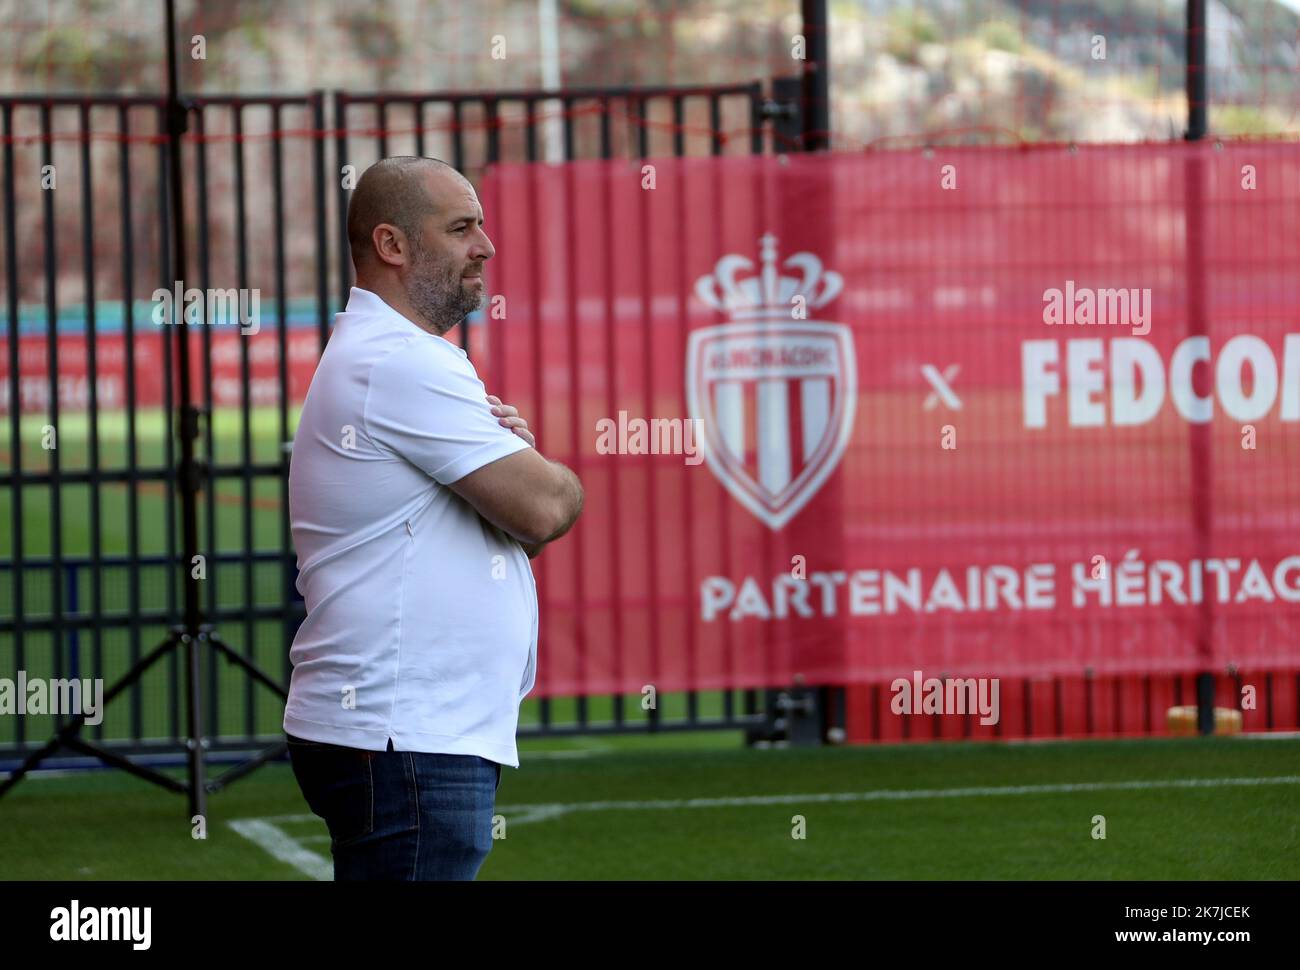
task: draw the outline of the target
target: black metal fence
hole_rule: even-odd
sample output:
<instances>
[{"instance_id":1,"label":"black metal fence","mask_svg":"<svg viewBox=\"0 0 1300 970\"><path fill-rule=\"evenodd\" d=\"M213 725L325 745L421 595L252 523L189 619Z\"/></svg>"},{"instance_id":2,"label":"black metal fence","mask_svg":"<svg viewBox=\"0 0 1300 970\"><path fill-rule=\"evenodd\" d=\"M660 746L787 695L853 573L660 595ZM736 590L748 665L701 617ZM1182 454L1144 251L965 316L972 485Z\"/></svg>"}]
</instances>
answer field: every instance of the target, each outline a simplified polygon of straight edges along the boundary
<instances>
[{"instance_id":1,"label":"black metal fence","mask_svg":"<svg viewBox=\"0 0 1300 970\"><path fill-rule=\"evenodd\" d=\"M279 739L290 642L303 616L287 513L288 454L305 357L308 371L326 342L331 316L346 300L351 278L345 223L349 179L379 157L406 153L443 157L475 181L495 161L764 152L794 113L755 83L712 87L406 94L379 93L185 99L188 134L181 154L189 265L180 273L171 266L167 190L167 100L158 96L0 97L3 204L6 420L0 438L0 513L10 537L0 544L0 673L24 670L32 677L117 679L179 628L186 573L200 575L202 619L246 664L227 663L212 649L202 658L202 719L209 751L245 751ZM642 720L624 719L622 697L608 698L610 718L598 718L605 699L527 700L521 713L521 735L759 727L763 719L756 691L668 697ZM181 661L173 651L106 710L85 736L118 754L182 754L187 737ZM173 335L153 320L155 290L172 291L178 279L204 293L220 287L264 294L260 318L275 340L239 340L230 327L202 326L190 361L195 410L180 408ZM179 531L178 429L197 438L199 562L184 562ZM0 758L25 756L67 721L59 715L28 713L0 719ZM472 353L472 319L459 336ZM190 413L198 426L177 429Z\"/></svg>"}]
</instances>

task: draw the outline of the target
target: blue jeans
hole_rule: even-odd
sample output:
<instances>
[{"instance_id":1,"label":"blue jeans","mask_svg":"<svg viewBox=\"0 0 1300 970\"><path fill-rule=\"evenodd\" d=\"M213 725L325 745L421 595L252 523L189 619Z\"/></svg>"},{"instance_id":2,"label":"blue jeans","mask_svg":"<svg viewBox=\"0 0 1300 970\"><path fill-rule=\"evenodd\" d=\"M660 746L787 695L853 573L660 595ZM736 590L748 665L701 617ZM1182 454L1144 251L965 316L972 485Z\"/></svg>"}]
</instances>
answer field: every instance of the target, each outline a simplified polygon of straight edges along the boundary
<instances>
[{"instance_id":1,"label":"blue jeans","mask_svg":"<svg viewBox=\"0 0 1300 970\"><path fill-rule=\"evenodd\" d=\"M394 751L376 752L287 737L293 772L312 812L324 819L329 829L336 880L473 880L492 847L492 822L496 790L500 782L501 765L478 756Z\"/></svg>"}]
</instances>

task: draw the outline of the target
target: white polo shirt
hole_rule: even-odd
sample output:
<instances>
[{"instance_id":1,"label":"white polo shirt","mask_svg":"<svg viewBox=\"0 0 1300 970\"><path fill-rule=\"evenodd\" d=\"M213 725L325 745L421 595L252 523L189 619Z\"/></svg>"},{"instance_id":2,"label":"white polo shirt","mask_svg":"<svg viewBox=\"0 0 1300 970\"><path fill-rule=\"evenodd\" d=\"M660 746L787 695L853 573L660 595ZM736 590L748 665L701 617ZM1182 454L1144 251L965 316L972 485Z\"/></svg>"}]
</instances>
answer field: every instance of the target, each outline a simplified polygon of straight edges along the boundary
<instances>
[{"instance_id":1,"label":"white polo shirt","mask_svg":"<svg viewBox=\"0 0 1300 970\"><path fill-rule=\"evenodd\" d=\"M477 755L512 768L519 765L515 741L519 704L534 684L538 625L537 595L530 563L520 544L482 518L446 485L485 465L529 446L491 414L484 387L462 349L401 316L374 293L354 286L315 371L295 435L289 477L289 508L299 571L296 585L308 610L290 651L293 670L283 724L285 732L310 740L382 752L391 738L397 750Z\"/></svg>"}]
</instances>

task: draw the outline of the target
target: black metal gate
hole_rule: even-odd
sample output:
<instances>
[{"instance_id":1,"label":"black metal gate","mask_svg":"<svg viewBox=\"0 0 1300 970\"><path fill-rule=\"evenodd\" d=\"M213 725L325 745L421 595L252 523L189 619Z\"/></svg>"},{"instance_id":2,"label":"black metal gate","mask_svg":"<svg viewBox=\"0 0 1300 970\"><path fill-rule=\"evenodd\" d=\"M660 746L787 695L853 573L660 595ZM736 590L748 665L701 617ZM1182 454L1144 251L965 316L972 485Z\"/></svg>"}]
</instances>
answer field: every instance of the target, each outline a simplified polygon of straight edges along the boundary
<instances>
[{"instance_id":1,"label":"black metal gate","mask_svg":"<svg viewBox=\"0 0 1300 970\"><path fill-rule=\"evenodd\" d=\"M303 387L295 375L314 364L352 281L345 226L349 178L387 154L429 154L446 159L476 182L491 162L763 152L773 136L763 126L794 117L793 104L772 102L758 84L547 91L394 93L189 98L182 162L190 278L172 271L167 216L167 104L160 96L1 97L5 338L5 417L0 435L0 518L10 538L0 544L0 676L118 679L182 622L181 590L188 571L200 571L202 619L243 662L222 662L213 649L203 658L202 722L211 753L249 752L279 739L290 642L302 618L287 512L288 447ZM670 697L643 722L623 719L621 698L608 698L612 720L593 721L587 698L525 701L521 735L755 726L760 719L755 691ZM181 662L174 651L84 729L87 739L118 754L174 760L184 752L186 730ZM274 331L274 340L238 340L234 321L208 317L190 340L197 427L178 429L177 362L170 328L155 322L158 290L174 291L257 293L259 327ZM178 520L178 430L195 434L200 557L183 563ZM30 712L0 719L0 768L37 749L68 720L64 715ZM459 335L472 354L473 317Z\"/></svg>"}]
</instances>

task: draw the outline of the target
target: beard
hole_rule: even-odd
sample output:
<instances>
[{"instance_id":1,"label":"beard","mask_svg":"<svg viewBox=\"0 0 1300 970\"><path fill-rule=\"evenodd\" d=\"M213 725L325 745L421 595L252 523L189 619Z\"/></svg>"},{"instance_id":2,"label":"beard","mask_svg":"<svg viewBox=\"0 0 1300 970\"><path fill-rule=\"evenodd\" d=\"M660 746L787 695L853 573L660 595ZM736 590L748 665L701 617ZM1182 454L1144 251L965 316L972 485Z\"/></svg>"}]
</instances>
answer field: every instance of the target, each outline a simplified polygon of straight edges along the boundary
<instances>
[{"instance_id":1,"label":"beard","mask_svg":"<svg viewBox=\"0 0 1300 970\"><path fill-rule=\"evenodd\" d=\"M407 294L413 308L424 319L437 335L441 336L463 321L468 314L478 309L483 303L484 291L474 286L467 287L462 277L464 267L451 260L441 259L431 251L425 249L418 239L412 239L413 261L406 282Z\"/></svg>"}]
</instances>

